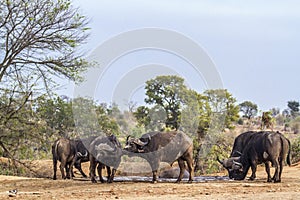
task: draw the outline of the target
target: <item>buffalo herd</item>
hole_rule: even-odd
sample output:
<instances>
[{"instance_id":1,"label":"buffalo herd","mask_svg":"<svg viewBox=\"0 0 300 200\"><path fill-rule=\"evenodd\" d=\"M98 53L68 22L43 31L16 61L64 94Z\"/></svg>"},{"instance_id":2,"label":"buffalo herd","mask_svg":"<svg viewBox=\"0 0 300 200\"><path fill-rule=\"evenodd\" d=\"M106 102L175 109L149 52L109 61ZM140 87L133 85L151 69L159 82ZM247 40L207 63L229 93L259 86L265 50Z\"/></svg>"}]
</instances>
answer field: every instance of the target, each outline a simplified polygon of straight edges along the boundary
<instances>
[{"instance_id":1,"label":"buffalo herd","mask_svg":"<svg viewBox=\"0 0 300 200\"><path fill-rule=\"evenodd\" d=\"M128 136L126 140L126 144L124 148L114 134L108 136L104 134L100 136L91 136L86 138L76 139L69 139L63 138L56 140L52 146L53 164L53 171L54 169L53 179L56 180L57 163L59 160L61 175L63 179L74 177L73 170L73 166L79 170L83 177L88 177L81 168L81 162L90 162L89 175L92 182L96 184L96 168L101 183L105 182L102 176L102 169L107 169L107 182L112 183L117 170L121 162L121 156L126 155L129 157L139 157L145 159L151 167L153 176L152 180L153 184L157 182L157 174L160 162L166 162L171 165L177 161L179 168L179 175L176 182L181 182L186 168L189 173L188 183L192 183L194 174L193 151L193 141L189 136L180 131L171 131L169 132L151 132L144 134L139 138ZM268 182L281 182L281 175L285 162L289 165L291 164L290 151L290 142L284 135L279 132L269 131L250 131L241 134L235 138L232 150L229 158L220 160L217 156L217 161L228 170L229 178L236 180L244 180L250 167L253 172L249 179L253 181L256 177L256 169L258 164L264 164L266 169ZM272 178L270 174L270 164L275 168L275 172Z\"/></svg>"}]
</instances>

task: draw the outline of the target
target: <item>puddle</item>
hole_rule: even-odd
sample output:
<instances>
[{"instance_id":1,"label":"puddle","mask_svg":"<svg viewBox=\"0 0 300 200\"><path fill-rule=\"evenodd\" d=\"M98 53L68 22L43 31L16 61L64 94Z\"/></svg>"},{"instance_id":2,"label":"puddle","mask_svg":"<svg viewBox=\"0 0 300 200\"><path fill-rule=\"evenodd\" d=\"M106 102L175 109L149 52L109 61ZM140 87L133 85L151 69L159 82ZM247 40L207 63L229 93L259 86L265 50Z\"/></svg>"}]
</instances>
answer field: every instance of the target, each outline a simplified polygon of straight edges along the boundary
<instances>
[{"instance_id":1,"label":"puddle","mask_svg":"<svg viewBox=\"0 0 300 200\"><path fill-rule=\"evenodd\" d=\"M117 176L115 177L114 178L114 182L150 182L152 181L152 177L134 176ZM200 182L217 181L230 181L229 177L227 176L196 176L198 177L194 177L194 181L192 182ZM158 178L158 182L167 183L177 182L175 181L178 179L171 178ZM182 182L188 182L188 178L184 178L183 177ZM105 179L106 181L106 177L102 177ZM98 182L98 177L96 179Z\"/></svg>"}]
</instances>

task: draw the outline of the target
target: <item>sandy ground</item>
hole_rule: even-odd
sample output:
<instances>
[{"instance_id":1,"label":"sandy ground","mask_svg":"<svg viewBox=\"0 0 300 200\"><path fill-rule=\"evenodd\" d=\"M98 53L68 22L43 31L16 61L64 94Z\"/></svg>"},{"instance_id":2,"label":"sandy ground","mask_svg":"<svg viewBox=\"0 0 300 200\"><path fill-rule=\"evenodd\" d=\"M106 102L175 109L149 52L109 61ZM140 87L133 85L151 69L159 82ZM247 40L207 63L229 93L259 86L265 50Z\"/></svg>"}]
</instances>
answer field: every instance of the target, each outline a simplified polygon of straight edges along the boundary
<instances>
[{"instance_id":1,"label":"sandy ground","mask_svg":"<svg viewBox=\"0 0 300 200\"><path fill-rule=\"evenodd\" d=\"M285 166L283 171L281 183L266 183L266 174L263 167L258 167L257 179L254 181L243 180L245 181L217 180L200 182L189 184L185 182L179 184L162 182L154 184L147 182L115 182L111 184L103 183L92 184L88 179L79 178L79 174L74 180L55 180L39 178L29 178L9 176L0 176L0 199L89 199L211 199L271 199L300 199L300 165L297 164L290 167ZM17 189L18 191L17 195L13 197L8 197L8 190ZM218 174L219 176L226 175L225 171L224 174Z\"/></svg>"}]
</instances>

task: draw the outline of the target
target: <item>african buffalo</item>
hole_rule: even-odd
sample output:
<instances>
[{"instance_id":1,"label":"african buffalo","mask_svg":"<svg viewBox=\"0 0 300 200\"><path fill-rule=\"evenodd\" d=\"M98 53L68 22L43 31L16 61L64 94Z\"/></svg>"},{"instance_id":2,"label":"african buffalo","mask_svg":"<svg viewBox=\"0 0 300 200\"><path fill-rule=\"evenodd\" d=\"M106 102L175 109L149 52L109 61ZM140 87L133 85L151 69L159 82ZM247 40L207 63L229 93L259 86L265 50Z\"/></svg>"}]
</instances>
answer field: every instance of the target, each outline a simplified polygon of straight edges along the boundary
<instances>
[{"instance_id":1,"label":"african buffalo","mask_svg":"<svg viewBox=\"0 0 300 200\"><path fill-rule=\"evenodd\" d=\"M218 156L217 158L218 162L222 164L223 166L223 167L227 169L229 173L229 178L233 178L232 175L231 170L232 172L233 161L237 161L239 159L244 148L250 140L251 136L257 133L256 131L249 131L239 135L235 138L233 147L229 159L219 160Z\"/></svg>"},{"instance_id":2,"label":"african buffalo","mask_svg":"<svg viewBox=\"0 0 300 200\"><path fill-rule=\"evenodd\" d=\"M180 182L184 174L185 166L185 160L188 166L189 176L189 182L193 182L193 144L191 139L187 135L182 132L172 131L174 132L150 132L143 135L139 138L132 138L129 136L127 137L125 151L129 156L137 156L145 159L150 165L152 170L153 176L152 182L154 183L157 182L157 171L159 167L160 162L167 162L171 164L177 160L180 168L180 172L178 178L176 182Z\"/></svg>"},{"instance_id":3,"label":"african buffalo","mask_svg":"<svg viewBox=\"0 0 300 200\"><path fill-rule=\"evenodd\" d=\"M58 161L60 161L60 169L63 180L64 179L69 178L67 179L71 178L70 172L76 160L76 147L75 142L65 138L61 138L61 139L56 140L52 146L53 164L53 168L54 172L53 179L56 180L57 162ZM66 170L66 174L65 176L64 169Z\"/></svg>"},{"instance_id":4,"label":"african buffalo","mask_svg":"<svg viewBox=\"0 0 300 200\"><path fill-rule=\"evenodd\" d=\"M281 174L283 169L283 165L285 160L289 166L291 164L290 157L290 141L279 132L274 132L262 131L254 134L250 137L249 141L244 148L240 157L238 160L233 161L231 175L234 179L239 180L243 180L246 176L249 169L251 166L252 174L249 180L254 180L256 177L256 170L257 164L264 163L268 175L267 180L269 182L281 182ZM275 168L275 172L273 177L271 179L270 171L270 167L269 165L270 161Z\"/></svg>"},{"instance_id":5,"label":"african buffalo","mask_svg":"<svg viewBox=\"0 0 300 200\"><path fill-rule=\"evenodd\" d=\"M102 183L104 182L102 175L102 168L106 166L107 168L108 179L107 180L108 183L112 183L117 169L118 168L121 161L122 152L122 148L120 143L115 136L116 135L112 135L108 136L100 136L94 139L90 145L89 149L90 151L90 157L89 155L90 163L90 171L91 181L96 184L95 176L95 172L96 166L98 172L99 178ZM111 172L110 167L110 166L114 168Z\"/></svg>"}]
</instances>

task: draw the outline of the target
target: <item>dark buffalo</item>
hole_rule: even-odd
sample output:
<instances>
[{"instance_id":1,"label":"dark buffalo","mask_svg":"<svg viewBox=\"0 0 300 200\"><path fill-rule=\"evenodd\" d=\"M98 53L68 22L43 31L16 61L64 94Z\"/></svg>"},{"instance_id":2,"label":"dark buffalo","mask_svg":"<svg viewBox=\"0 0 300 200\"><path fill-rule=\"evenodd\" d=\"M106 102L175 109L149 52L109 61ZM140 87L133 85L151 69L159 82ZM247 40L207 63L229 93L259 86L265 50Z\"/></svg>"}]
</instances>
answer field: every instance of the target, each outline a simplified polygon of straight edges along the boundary
<instances>
[{"instance_id":1,"label":"dark buffalo","mask_svg":"<svg viewBox=\"0 0 300 200\"><path fill-rule=\"evenodd\" d=\"M109 135L111 136L100 136L94 139L91 144L90 147L90 157L89 155L90 161L90 171L91 181L96 184L95 176L95 172L96 166L98 171L99 179L103 184L104 180L102 176L102 168L106 166L107 168L107 172L108 176L107 181L108 183L112 183L117 169L118 168L121 161L122 152L122 148L120 143L114 135ZM113 167L112 172L110 168L110 167Z\"/></svg>"},{"instance_id":2,"label":"dark buffalo","mask_svg":"<svg viewBox=\"0 0 300 200\"><path fill-rule=\"evenodd\" d=\"M68 139L62 138L57 140L56 140L52 146L53 164L53 168L54 172L53 179L56 180L57 162L58 161L60 161L60 168L61 174L63 179L70 178L71 178L71 171L74 164L76 160L76 147L75 142ZM66 176L64 170L64 168L66 172Z\"/></svg>"},{"instance_id":3,"label":"dark buffalo","mask_svg":"<svg viewBox=\"0 0 300 200\"><path fill-rule=\"evenodd\" d=\"M141 138L130 138L130 136L127 137L125 150L129 156L138 156L144 158L150 165L152 170L153 176L152 182L157 182L157 171L159 167L160 162L167 162L171 164L177 160L180 168L180 172L178 178L176 182L180 182L184 174L185 166L185 160L188 166L189 176L189 182L193 182L193 146L192 141L185 133L179 132L174 131L172 132L153 132L147 133L141 136Z\"/></svg>"},{"instance_id":4,"label":"dark buffalo","mask_svg":"<svg viewBox=\"0 0 300 200\"><path fill-rule=\"evenodd\" d=\"M220 161L218 157L217 159L223 166L223 167L227 169L229 173L229 178L233 178L232 175L231 171L232 171L233 162L238 160L240 157L245 146L248 144L251 137L253 135L257 133L256 131L249 131L244 133L243 133L238 136L235 138L233 147L229 159L225 159L221 161Z\"/></svg>"},{"instance_id":5,"label":"dark buffalo","mask_svg":"<svg viewBox=\"0 0 300 200\"><path fill-rule=\"evenodd\" d=\"M281 182L281 175L283 168L285 160L289 166L291 164L290 159L290 141L286 138L279 132L270 132L264 131L255 133L251 136L249 141L246 145L242 152L242 154L238 160L233 162L232 168L231 175L235 180L243 180L246 176L249 169L251 166L252 174L249 180L254 180L256 177L256 170L257 164L265 163L266 171L268 175L267 180L269 182ZM275 172L273 177L271 177L270 172L270 162L275 168Z\"/></svg>"},{"instance_id":6,"label":"dark buffalo","mask_svg":"<svg viewBox=\"0 0 300 200\"><path fill-rule=\"evenodd\" d=\"M88 162L89 160L89 153L88 149L91 143L97 136L89 136L91 137L80 139L76 139L74 140L76 147L76 160L74 164L74 167L79 170L79 171L82 175L82 176L86 178L87 176L83 171L81 167L81 163L84 162ZM71 175L74 176L74 174Z\"/></svg>"}]
</instances>

